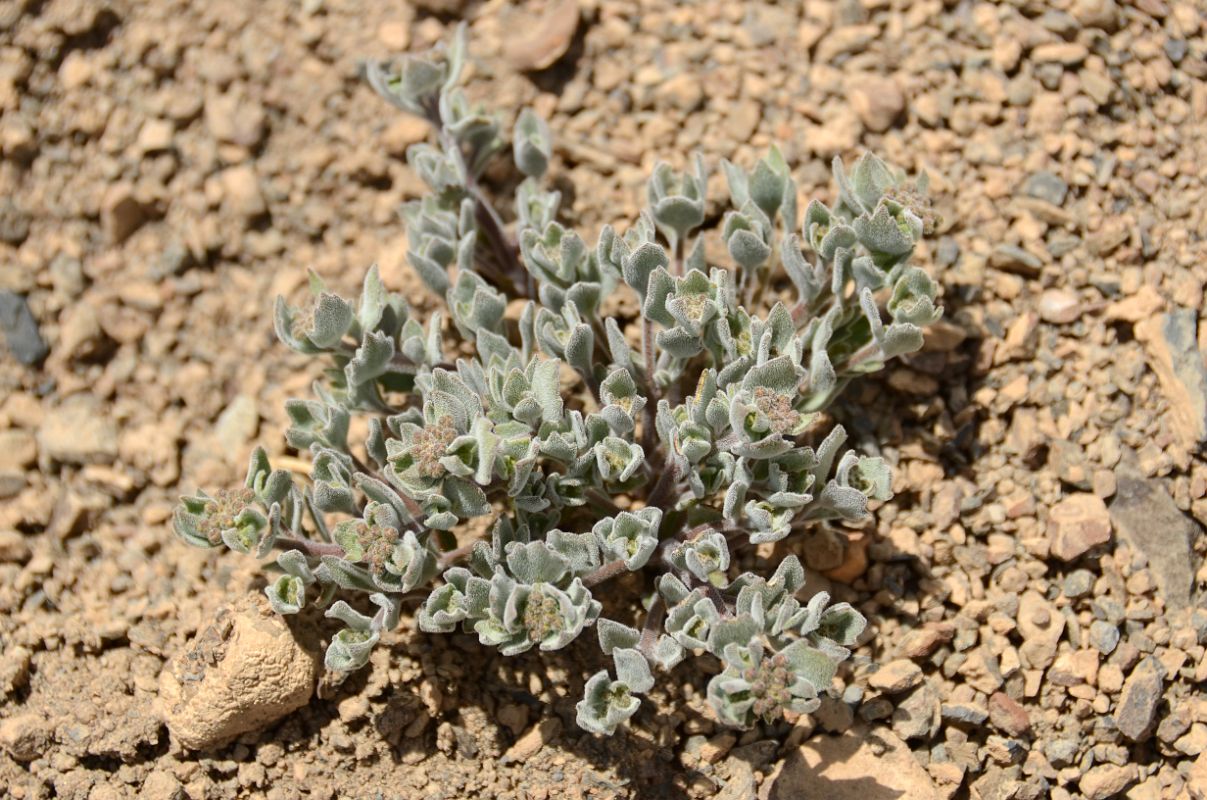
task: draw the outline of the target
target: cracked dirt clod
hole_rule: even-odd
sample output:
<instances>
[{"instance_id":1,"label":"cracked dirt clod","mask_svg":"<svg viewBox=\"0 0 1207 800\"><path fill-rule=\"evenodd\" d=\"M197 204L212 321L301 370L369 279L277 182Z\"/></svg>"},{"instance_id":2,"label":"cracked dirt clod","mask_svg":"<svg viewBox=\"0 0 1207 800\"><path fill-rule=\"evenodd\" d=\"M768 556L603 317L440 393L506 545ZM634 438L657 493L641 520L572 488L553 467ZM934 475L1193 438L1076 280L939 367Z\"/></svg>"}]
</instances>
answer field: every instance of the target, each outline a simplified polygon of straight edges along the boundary
<instances>
[{"instance_id":1,"label":"cracked dirt clod","mask_svg":"<svg viewBox=\"0 0 1207 800\"><path fill-rule=\"evenodd\" d=\"M212 624L166 666L159 679L159 701L161 713L175 740L190 749L203 749L219 745L243 733L265 727L309 702L320 665L316 654L299 644L283 620L272 612L266 600L256 594L220 610Z\"/></svg>"}]
</instances>

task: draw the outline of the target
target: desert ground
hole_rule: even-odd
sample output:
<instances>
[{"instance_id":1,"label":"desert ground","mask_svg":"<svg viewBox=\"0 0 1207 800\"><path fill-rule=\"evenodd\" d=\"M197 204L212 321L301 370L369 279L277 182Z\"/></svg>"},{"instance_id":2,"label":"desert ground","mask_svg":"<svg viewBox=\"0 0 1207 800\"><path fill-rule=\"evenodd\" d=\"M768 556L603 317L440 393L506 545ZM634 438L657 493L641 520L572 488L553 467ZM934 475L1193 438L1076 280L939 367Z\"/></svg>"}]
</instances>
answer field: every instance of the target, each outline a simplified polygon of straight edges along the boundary
<instances>
[{"instance_id":1,"label":"desert ground","mask_svg":"<svg viewBox=\"0 0 1207 800\"><path fill-rule=\"evenodd\" d=\"M1203 606L1207 510L1207 325L1200 317L1207 278L1207 8L1173 0L803 0L796 2L353 0L3 0L0 4L0 706L0 797L86 800L210 798L761 798L1202 799L1207 791L1207 611ZM861 530L818 530L793 545L817 586L866 613L870 626L817 713L735 734L716 725L702 696L707 675L685 665L616 737L596 738L574 727L574 704L599 655L586 647L505 659L466 635L424 635L409 617L374 653L370 667L339 684L321 679L302 709L210 749L186 749L163 722L159 677L169 659L199 649L233 607L259 593L265 579L253 558L189 548L170 532L176 498L199 487L237 486L254 445L286 457L284 399L306 395L316 369L274 340L272 299L304 293L307 268L351 296L371 264L420 310L436 307L405 263L406 235L396 209L424 189L402 156L428 129L380 101L363 80L363 62L430 46L463 19L470 29L470 95L489 101L507 121L526 103L550 120L566 220L593 237L604 224L631 225L645 201L645 179L659 158L681 168L697 150L713 165L713 193L721 193L720 157L748 165L778 143L806 199L834 199L829 160L873 151L912 174L927 172L939 227L915 258L940 283L946 312L921 352L847 392L832 412L862 445L893 463L895 496Z\"/></svg>"}]
</instances>

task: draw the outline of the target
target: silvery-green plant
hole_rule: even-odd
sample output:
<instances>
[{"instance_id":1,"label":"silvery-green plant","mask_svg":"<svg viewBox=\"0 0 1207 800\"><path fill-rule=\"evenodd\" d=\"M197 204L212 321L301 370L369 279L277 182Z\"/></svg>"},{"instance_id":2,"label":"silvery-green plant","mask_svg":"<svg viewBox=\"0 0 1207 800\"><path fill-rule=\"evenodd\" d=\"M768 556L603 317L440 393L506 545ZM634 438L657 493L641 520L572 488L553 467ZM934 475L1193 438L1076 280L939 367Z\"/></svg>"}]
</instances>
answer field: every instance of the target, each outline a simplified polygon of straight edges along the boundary
<instances>
[{"instance_id":1,"label":"silvery-green plant","mask_svg":"<svg viewBox=\"0 0 1207 800\"><path fill-rule=\"evenodd\" d=\"M285 345L328 363L312 399L288 401L288 445L311 454L310 480L300 482L256 450L244 489L184 498L174 520L177 533L192 545L232 548L261 558L278 549L268 597L278 613L295 614L312 602L343 624L326 651L328 669L356 671L410 599L420 600L417 623L427 632L465 630L506 655L563 648L592 626L615 669L591 676L576 710L583 729L607 734L633 715L658 672L671 672L688 654L712 653L722 665L706 692L718 720L738 728L813 708L865 627L859 612L818 592L802 603L803 568L794 554L781 559L770 578L738 570L744 548L789 539L814 526L860 519L892 493L886 462L847 451L841 426L819 436L821 413L851 380L923 345L922 328L939 318L935 283L908 259L931 219L919 192L870 154L848 174L836 158L837 203L810 202L798 221L797 191L787 164L775 148L750 171L724 161L730 203L715 230L704 230L710 200L703 158L684 174L659 163L648 185L649 206L624 233L605 226L592 244L559 221L560 196L542 181L555 157L548 125L528 109L518 115L510 149L522 175L509 224L488 197L481 179L490 159L506 149L498 118L469 102L458 83L466 53L463 32L446 47L368 69L369 82L392 105L430 121L435 141L411 147L407 160L432 191L404 207L411 266L448 310L421 319L369 269L358 301L341 299L312 275L310 303L298 309L278 298L274 327ZM612 605L620 616L640 607L633 624L601 617L600 586L614 580L633 591L632 603ZM615 292L635 294L640 308L634 320L606 314ZM708 264L703 241L718 235L732 261ZM472 541L466 522L491 517L488 537ZM349 442L352 416L364 418L368 437ZM347 603L357 592L368 595L370 616Z\"/></svg>"}]
</instances>

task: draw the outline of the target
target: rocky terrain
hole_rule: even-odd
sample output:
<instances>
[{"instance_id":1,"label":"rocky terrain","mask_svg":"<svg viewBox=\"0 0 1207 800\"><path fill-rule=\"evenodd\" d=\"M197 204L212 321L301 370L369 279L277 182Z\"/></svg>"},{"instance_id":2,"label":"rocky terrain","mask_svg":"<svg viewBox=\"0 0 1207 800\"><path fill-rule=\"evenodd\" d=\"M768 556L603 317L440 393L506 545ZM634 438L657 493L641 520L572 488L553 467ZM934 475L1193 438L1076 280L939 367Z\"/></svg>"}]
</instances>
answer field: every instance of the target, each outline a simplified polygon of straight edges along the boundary
<instances>
[{"instance_id":1,"label":"rocky terrain","mask_svg":"<svg viewBox=\"0 0 1207 800\"><path fill-rule=\"evenodd\" d=\"M1207 514L1207 321L1200 319L1207 276L1207 8L1168 0L854 0L765 3L569 0L541 2L234 0L0 0L0 616L0 795L16 798L707 798L1066 798L1150 800L1207 797L1207 610L1202 606ZM362 62L438 41L459 18L470 22L475 91L506 111L531 102L550 120L558 146L553 170L573 222L586 232L635 218L655 159L683 165L693 150L746 163L779 142L806 197L833 198L828 160L872 149L908 171L929 173L939 232L919 261L942 283L947 316L909 364L850 390L834 412L864 448L894 463L896 495L862 531L819 530L792 546L811 570L809 586L858 605L871 620L864 641L817 713L737 735L714 725L701 698L706 677L684 667L616 738L596 739L573 727L574 702L595 664L589 647L505 660L467 636L425 636L407 619L365 671L340 685L314 677L313 648L250 600L264 583L254 560L193 550L173 539L168 520L179 493L237 483L254 443L285 459L283 398L305 394L313 374L273 340L271 299L302 291L307 267L348 293L377 262L388 285L431 307L404 263L405 235L395 209L421 189L401 155L428 131L379 102L362 80ZM209 680L202 703L178 688L189 669ZM236 724L217 711L242 703L265 714Z\"/></svg>"}]
</instances>

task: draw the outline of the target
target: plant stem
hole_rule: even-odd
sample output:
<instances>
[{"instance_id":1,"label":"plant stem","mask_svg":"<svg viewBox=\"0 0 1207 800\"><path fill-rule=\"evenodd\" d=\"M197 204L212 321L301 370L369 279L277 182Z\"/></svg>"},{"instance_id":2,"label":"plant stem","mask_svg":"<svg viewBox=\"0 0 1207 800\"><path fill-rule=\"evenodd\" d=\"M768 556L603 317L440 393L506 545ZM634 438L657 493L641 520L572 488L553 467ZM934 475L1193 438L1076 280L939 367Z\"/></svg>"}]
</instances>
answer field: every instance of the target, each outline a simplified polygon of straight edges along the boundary
<instances>
[{"instance_id":1,"label":"plant stem","mask_svg":"<svg viewBox=\"0 0 1207 800\"><path fill-rule=\"evenodd\" d=\"M477 542L475 541L439 555L438 563L440 570L446 569L454 563L470 554Z\"/></svg>"},{"instance_id":2,"label":"plant stem","mask_svg":"<svg viewBox=\"0 0 1207 800\"><path fill-rule=\"evenodd\" d=\"M288 537L278 537L274 543L274 547L283 550L297 550L308 556L316 557L327 556L334 556L339 557L344 555L344 549L337 544L324 542L317 542L309 539Z\"/></svg>"},{"instance_id":3,"label":"plant stem","mask_svg":"<svg viewBox=\"0 0 1207 800\"><path fill-rule=\"evenodd\" d=\"M617 560L606 563L581 578L584 587L590 588L609 580L628 571L627 567L623 559L617 559Z\"/></svg>"},{"instance_id":4,"label":"plant stem","mask_svg":"<svg viewBox=\"0 0 1207 800\"><path fill-rule=\"evenodd\" d=\"M654 376L655 361L654 346L654 324L652 320L642 317L642 346L645 371L647 399L644 409L644 421L642 433L642 446L647 456L655 452L656 430L655 424L659 394L658 388Z\"/></svg>"},{"instance_id":5,"label":"plant stem","mask_svg":"<svg viewBox=\"0 0 1207 800\"><path fill-rule=\"evenodd\" d=\"M655 598L648 612L642 628L641 635L637 648L648 657L652 657L654 647L657 639L658 631L661 627L666 610L665 602L659 593Z\"/></svg>"},{"instance_id":6,"label":"plant stem","mask_svg":"<svg viewBox=\"0 0 1207 800\"><path fill-rule=\"evenodd\" d=\"M466 188L475 205L474 212L480 229L490 245L505 273L498 278L506 277L510 287L517 295L531 297L535 295L531 280L527 280L527 270L520 264L516 243L506 234L503 221L493 205L481 190L476 177L470 167L460 146L444 126L439 106L427 110L427 119L438 132L442 144L447 153L457 158L466 181Z\"/></svg>"},{"instance_id":7,"label":"plant stem","mask_svg":"<svg viewBox=\"0 0 1207 800\"><path fill-rule=\"evenodd\" d=\"M646 499L647 506L655 506L660 507L665 504L668 495L680 477L677 465L672 462L661 471L657 482Z\"/></svg>"},{"instance_id":8,"label":"plant stem","mask_svg":"<svg viewBox=\"0 0 1207 800\"><path fill-rule=\"evenodd\" d=\"M381 475L369 467L349 450L348 454L355 468L363 474L375 480L390 489L403 505L415 521L419 522L423 515L422 509L416 501L402 493Z\"/></svg>"},{"instance_id":9,"label":"plant stem","mask_svg":"<svg viewBox=\"0 0 1207 800\"><path fill-rule=\"evenodd\" d=\"M623 511L615 502L595 488L588 488L585 492L588 501L612 515L620 514Z\"/></svg>"}]
</instances>

